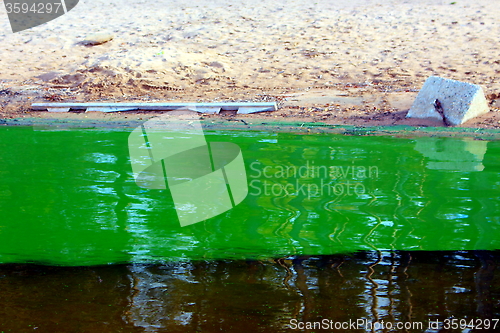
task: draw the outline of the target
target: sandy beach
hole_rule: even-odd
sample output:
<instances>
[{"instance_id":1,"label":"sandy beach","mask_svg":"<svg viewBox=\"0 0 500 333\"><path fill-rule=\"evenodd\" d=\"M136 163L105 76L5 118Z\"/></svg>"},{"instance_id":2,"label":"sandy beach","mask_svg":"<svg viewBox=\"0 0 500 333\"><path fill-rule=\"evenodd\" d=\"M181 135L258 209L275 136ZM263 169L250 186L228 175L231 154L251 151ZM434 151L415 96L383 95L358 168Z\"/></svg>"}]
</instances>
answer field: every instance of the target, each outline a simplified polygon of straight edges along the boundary
<instances>
[{"instance_id":1,"label":"sandy beach","mask_svg":"<svg viewBox=\"0 0 500 333\"><path fill-rule=\"evenodd\" d=\"M54 117L47 112L31 111L30 103L48 101L112 101L155 101L197 102L206 101L278 101L281 109L274 112L233 117L285 118L337 124L372 125L390 125L399 124L430 125L425 122L405 119L405 115L426 78L435 75L482 85L490 105L490 113L467 122L464 127L500 128L500 7L498 1L476 0L441 1L419 0L284 1L196 0L191 1L109 0L82 1L68 13L43 25L12 34L3 1L0 6L0 117ZM97 34L113 39L98 45L90 45L86 42ZM121 113L105 117L124 117Z\"/></svg>"}]
</instances>

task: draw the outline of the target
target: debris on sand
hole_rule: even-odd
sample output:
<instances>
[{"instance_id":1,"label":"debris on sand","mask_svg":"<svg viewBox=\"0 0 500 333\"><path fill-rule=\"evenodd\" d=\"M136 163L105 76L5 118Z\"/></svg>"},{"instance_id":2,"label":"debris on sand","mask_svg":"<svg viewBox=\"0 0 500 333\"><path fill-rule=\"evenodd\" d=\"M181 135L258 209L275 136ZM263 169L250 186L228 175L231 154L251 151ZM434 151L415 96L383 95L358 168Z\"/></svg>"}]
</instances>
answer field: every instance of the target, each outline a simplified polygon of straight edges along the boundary
<instances>
[{"instance_id":1,"label":"debris on sand","mask_svg":"<svg viewBox=\"0 0 500 333\"><path fill-rule=\"evenodd\" d=\"M87 46L93 46L103 44L114 39L114 35L110 33L96 33L88 36L80 43Z\"/></svg>"}]
</instances>

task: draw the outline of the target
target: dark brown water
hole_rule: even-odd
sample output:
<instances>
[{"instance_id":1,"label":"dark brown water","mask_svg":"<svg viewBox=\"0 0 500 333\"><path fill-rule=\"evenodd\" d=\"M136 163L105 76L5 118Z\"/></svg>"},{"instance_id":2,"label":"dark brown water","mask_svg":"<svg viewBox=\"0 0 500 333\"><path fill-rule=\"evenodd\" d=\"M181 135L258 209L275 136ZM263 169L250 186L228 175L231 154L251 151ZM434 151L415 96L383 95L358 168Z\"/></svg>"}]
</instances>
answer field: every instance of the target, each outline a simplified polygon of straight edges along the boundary
<instances>
[{"instance_id":1,"label":"dark brown water","mask_svg":"<svg viewBox=\"0 0 500 333\"><path fill-rule=\"evenodd\" d=\"M428 329L429 322L439 320L442 328L446 319L487 319L500 318L500 282L498 265L499 253L488 251L461 251L457 252L364 252L348 255L291 257L265 261L197 261L170 263L163 265L143 265L139 264L77 267L62 267L8 264L0 266L0 332L291 332L295 331L308 332L482 332L496 330ZM292 330L300 322L317 322L326 319L339 323L361 320L371 323L380 322L423 324L422 328L410 329L385 329L363 326L355 329L323 330Z\"/></svg>"}]
</instances>

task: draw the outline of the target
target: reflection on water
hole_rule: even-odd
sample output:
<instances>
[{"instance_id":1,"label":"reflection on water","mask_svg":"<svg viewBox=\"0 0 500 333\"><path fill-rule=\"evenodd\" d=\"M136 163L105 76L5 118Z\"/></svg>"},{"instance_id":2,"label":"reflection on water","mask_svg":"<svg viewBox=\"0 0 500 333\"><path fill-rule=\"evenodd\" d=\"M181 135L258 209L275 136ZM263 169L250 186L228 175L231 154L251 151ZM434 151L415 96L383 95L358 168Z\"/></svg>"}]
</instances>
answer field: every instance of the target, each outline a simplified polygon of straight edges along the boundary
<instances>
[{"instance_id":1,"label":"reflection on water","mask_svg":"<svg viewBox=\"0 0 500 333\"><path fill-rule=\"evenodd\" d=\"M427 162L427 167L431 169L457 171L481 171L485 168L482 162L487 149L487 145L488 141L479 140L475 140L471 138L465 138L457 140L451 140L448 138L424 137L418 139L414 148L432 161Z\"/></svg>"},{"instance_id":2,"label":"reflection on water","mask_svg":"<svg viewBox=\"0 0 500 333\"><path fill-rule=\"evenodd\" d=\"M238 145L243 153L250 193L242 203L221 215L190 226L180 227L170 191L137 187L133 179L127 143L128 131L119 130L34 131L28 128L0 128L0 263L31 262L72 266L117 263L162 263L166 261L219 259L252 260L297 255L322 255L360 251L425 250L495 250L500 248L500 141L485 141L463 138L404 138L326 134L312 135L242 131L210 131L205 134L207 142L230 142Z\"/></svg>"},{"instance_id":3,"label":"reflection on water","mask_svg":"<svg viewBox=\"0 0 500 333\"><path fill-rule=\"evenodd\" d=\"M158 265L123 265L67 268L46 266L6 265L0 266L0 315L3 331L11 332L96 332L289 332L290 321L294 319L305 322L320 321L325 318L337 322L347 322L362 319L369 323L380 322L421 322L428 326L429 320L442 322L447 318L500 318L500 284L498 266L499 253L483 251L429 252L366 252L347 255L288 257L274 260L256 261L191 261ZM386 330L386 332L422 332L427 330ZM369 332L373 330L361 327L353 332Z\"/></svg>"},{"instance_id":4,"label":"reflection on water","mask_svg":"<svg viewBox=\"0 0 500 333\"><path fill-rule=\"evenodd\" d=\"M308 135L260 132L206 132L207 142L232 142L241 148L247 173L250 194L234 209L203 222L180 228L170 191L139 188L133 180L125 130L34 131L26 128L0 128L0 264L0 283L0 332L218 332L289 332L292 322L334 321L397 322L427 323L448 318L500 318L500 286L497 267L500 245L500 142L453 138L428 138L360 137L329 134ZM405 330L438 332L440 328ZM364 327L352 331L381 331ZM33 263L74 267L38 266Z\"/></svg>"}]
</instances>

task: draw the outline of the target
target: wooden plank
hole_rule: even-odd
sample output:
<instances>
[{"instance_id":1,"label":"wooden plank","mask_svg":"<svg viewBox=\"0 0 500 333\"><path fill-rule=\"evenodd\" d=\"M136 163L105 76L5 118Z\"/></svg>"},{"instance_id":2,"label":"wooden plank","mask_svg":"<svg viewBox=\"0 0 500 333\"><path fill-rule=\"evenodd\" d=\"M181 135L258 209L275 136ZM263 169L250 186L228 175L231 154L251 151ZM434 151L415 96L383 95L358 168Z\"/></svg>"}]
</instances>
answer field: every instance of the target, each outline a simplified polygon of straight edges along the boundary
<instances>
[{"instance_id":1,"label":"wooden plank","mask_svg":"<svg viewBox=\"0 0 500 333\"><path fill-rule=\"evenodd\" d=\"M208 103L95 103L92 102L88 103L32 103L32 110L45 110L59 108L59 109L66 108L73 110L101 111L106 112L126 111L139 110L163 111L183 109L191 109L200 112L211 111L219 109L222 110L237 110L241 109L244 113L249 113L267 111L273 111L277 110L277 105L273 102L230 102Z\"/></svg>"},{"instance_id":2,"label":"wooden plank","mask_svg":"<svg viewBox=\"0 0 500 333\"><path fill-rule=\"evenodd\" d=\"M88 107L86 110L86 112L112 112L131 111L138 110L137 108L131 107L118 107L110 106L106 107L102 106L103 107Z\"/></svg>"}]
</instances>

